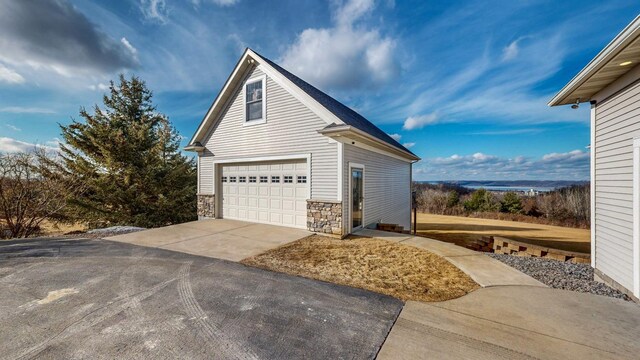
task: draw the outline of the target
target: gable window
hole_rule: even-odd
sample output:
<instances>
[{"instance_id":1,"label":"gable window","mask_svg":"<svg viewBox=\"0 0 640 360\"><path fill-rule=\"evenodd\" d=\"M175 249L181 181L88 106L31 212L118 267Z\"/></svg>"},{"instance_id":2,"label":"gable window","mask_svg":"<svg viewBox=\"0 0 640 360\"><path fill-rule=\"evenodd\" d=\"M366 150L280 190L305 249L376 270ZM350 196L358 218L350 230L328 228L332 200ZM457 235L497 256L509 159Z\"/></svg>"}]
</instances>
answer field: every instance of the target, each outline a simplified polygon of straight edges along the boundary
<instances>
[{"instance_id":1,"label":"gable window","mask_svg":"<svg viewBox=\"0 0 640 360\"><path fill-rule=\"evenodd\" d=\"M262 123L266 121L265 110L266 110L265 103L265 76L247 81L245 85L245 122L248 124Z\"/></svg>"}]
</instances>

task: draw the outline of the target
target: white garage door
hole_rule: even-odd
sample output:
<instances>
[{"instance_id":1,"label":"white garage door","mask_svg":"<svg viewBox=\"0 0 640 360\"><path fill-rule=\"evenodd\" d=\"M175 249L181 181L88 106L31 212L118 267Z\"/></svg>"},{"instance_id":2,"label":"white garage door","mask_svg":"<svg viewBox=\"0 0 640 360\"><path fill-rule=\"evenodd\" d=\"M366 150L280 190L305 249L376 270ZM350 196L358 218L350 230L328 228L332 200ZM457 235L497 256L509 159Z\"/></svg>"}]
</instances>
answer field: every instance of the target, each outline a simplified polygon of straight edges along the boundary
<instances>
[{"instance_id":1,"label":"white garage door","mask_svg":"<svg viewBox=\"0 0 640 360\"><path fill-rule=\"evenodd\" d=\"M232 219L302 228L306 228L306 201L309 195L309 183L306 160L294 160L290 161L244 163L223 165L220 177L222 192L222 217Z\"/></svg>"}]
</instances>

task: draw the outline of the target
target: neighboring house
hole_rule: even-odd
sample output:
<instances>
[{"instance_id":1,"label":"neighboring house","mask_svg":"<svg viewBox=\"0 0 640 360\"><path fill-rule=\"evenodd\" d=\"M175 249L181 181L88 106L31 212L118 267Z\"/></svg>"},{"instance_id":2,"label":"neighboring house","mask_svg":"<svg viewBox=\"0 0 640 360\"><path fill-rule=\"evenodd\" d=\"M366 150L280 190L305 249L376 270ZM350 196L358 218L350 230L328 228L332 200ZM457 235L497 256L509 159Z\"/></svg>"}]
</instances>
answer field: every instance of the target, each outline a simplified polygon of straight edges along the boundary
<instances>
[{"instance_id":1,"label":"neighboring house","mask_svg":"<svg viewBox=\"0 0 640 360\"><path fill-rule=\"evenodd\" d=\"M591 263L600 279L636 297L640 297L640 17L638 17L619 34L549 102L550 106L564 105L591 102Z\"/></svg>"},{"instance_id":2,"label":"neighboring house","mask_svg":"<svg viewBox=\"0 0 640 360\"><path fill-rule=\"evenodd\" d=\"M198 218L224 218L301 228L343 236L361 227L371 227L378 223L396 224L410 230L412 163L420 160L417 156L359 114L252 50L246 49L185 150L198 151Z\"/></svg>"}]
</instances>

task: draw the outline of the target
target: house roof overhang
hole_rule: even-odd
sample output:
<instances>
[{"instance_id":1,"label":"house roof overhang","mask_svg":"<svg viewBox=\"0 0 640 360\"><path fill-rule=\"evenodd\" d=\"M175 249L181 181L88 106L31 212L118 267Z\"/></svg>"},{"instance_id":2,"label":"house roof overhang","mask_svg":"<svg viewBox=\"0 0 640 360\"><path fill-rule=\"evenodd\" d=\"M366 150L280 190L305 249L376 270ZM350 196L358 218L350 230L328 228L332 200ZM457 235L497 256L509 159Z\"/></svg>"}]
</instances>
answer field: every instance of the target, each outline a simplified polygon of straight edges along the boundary
<instances>
[{"instance_id":1,"label":"house roof overhang","mask_svg":"<svg viewBox=\"0 0 640 360\"><path fill-rule=\"evenodd\" d=\"M548 106L554 106L572 104L579 102L589 102L594 100L594 96L618 79L633 69L638 68L640 61L640 16L638 16L626 27L599 53L568 83L549 101Z\"/></svg>"},{"instance_id":2,"label":"house roof overhang","mask_svg":"<svg viewBox=\"0 0 640 360\"><path fill-rule=\"evenodd\" d=\"M338 141L344 142L343 139L347 139L352 141L356 141L362 144L373 147L388 153L396 157L402 158L411 162L416 162L422 159L411 153L405 151L380 140L364 131L349 125L338 125L332 124L318 131L319 133Z\"/></svg>"}]
</instances>

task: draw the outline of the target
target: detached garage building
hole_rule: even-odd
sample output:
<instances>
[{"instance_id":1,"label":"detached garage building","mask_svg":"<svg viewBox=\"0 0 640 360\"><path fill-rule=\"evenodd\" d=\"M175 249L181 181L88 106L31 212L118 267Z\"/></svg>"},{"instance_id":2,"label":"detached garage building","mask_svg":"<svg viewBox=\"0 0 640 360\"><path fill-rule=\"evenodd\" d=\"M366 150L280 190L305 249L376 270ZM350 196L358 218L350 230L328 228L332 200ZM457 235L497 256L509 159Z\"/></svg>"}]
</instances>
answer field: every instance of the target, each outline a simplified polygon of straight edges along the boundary
<instances>
[{"instance_id":1,"label":"detached garage building","mask_svg":"<svg viewBox=\"0 0 640 360\"><path fill-rule=\"evenodd\" d=\"M371 227L378 223L392 223L410 229L411 185L411 164L419 160L417 156L359 114L248 48L242 56L200 125L186 150L198 151L198 214L200 218L225 218L293 227L342 236L362 227Z\"/></svg>"},{"instance_id":2,"label":"detached garage building","mask_svg":"<svg viewBox=\"0 0 640 360\"><path fill-rule=\"evenodd\" d=\"M549 102L553 106L590 102L591 106L591 264L595 269L596 277L636 298L640 297L640 17L638 17L619 34Z\"/></svg>"}]
</instances>

